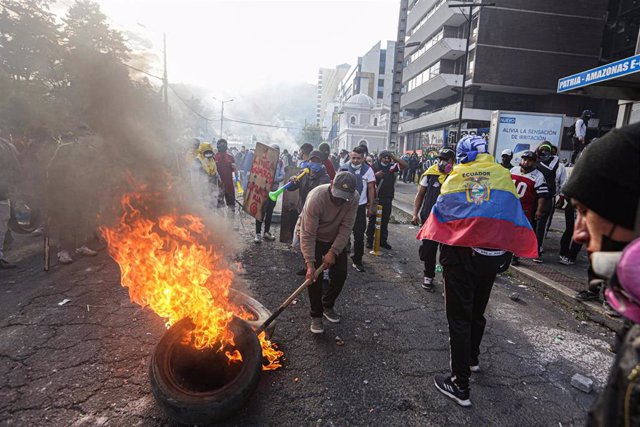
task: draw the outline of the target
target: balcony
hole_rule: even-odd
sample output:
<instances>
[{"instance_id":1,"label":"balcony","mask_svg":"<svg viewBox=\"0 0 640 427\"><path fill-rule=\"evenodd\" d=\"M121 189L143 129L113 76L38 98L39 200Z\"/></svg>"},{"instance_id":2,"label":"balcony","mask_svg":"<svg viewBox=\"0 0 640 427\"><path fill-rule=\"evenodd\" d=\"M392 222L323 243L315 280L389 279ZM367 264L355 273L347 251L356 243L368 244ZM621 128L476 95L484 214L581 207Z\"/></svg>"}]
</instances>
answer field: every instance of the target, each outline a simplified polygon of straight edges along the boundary
<instances>
[{"instance_id":1,"label":"balcony","mask_svg":"<svg viewBox=\"0 0 640 427\"><path fill-rule=\"evenodd\" d=\"M429 49L421 56L407 66L403 71L403 83L405 83L433 64L437 61L443 59L456 59L464 55L466 42L466 39L450 38L444 38L438 42Z\"/></svg>"},{"instance_id":2,"label":"balcony","mask_svg":"<svg viewBox=\"0 0 640 427\"><path fill-rule=\"evenodd\" d=\"M401 96L401 109L418 109L424 107L424 101L443 99L458 93L454 88L460 88L462 84L462 75L454 74L439 74L412 90L406 93Z\"/></svg>"},{"instance_id":3,"label":"balcony","mask_svg":"<svg viewBox=\"0 0 640 427\"><path fill-rule=\"evenodd\" d=\"M459 103L457 103L443 108L439 110L428 113L416 118L399 123L399 132L402 134L438 127L457 122L459 113ZM463 120L481 121L485 121L489 122L491 118L491 110L465 108L463 111Z\"/></svg>"},{"instance_id":4,"label":"balcony","mask_svg":"<svg viewBox=\"0 0 640 427\"><path fill-rule=\"evenodd\" d=\"M416 23L420 21L427 11L433 7L433 5L439 0L420 0L410 11L407 17L407 31L409 31Z\"/></svg>"},{"instance_id":5,"label":"balcony","mask_svg":"<svg viewBox=\"0 0 640 427\"><path fill-rule=\"evenodd\" d=\"M446 25L449 26L459 26L466 22L466 20L462 12L457 8L449 8L445 3L431 16L423 26L406 41L406 43L419 42L425 41ZM409 56L418 49L418 46L405 49L405 57Z\"/></svg>"}]
</instances>

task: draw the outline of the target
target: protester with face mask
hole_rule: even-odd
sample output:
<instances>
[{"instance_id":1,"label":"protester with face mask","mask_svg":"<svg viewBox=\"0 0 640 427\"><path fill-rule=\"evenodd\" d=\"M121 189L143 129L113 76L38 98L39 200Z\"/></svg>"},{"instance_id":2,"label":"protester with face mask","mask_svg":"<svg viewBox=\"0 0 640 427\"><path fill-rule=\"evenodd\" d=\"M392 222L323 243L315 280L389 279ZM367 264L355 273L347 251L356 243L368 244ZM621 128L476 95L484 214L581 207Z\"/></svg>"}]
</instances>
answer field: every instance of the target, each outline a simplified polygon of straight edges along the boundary
<instances>
[{"instance_id":1,"label":"protester with face mask","mask_svg":"<svg viewBox=\"0 0 640 427\"><path fill-rule=\"evenodd\" d=\"M217 167L219 178L218 208L222 207L226 204L227 208L233 212L235 209L235 191L233 175L236 171L235 160L227 151L228 145L226 139L219 139L217 142L217 152L214 157Z\"/></svg>"},{"instance_id":2,"label":"protester with face mask","mask_svg":"<svg viewBox=\"0 0 640 427\"><path fill-rule=\"evenodd\" d=\"M575 164L578 156L584 149L589 143L586 135L589 121L593 116L593 112L590 110L584 110L581 115L574 124L573 134L572 138L573 146L573 150L571 158L571 165Z\"/></svg>"},{"instance_id":3,"label":"protester with face mask","mask_svg":"<svg viewBox=\"0 0 640 427\"><path fill-rule=\"evenodd\" d=\"M638 206L640 202L640 123L612 130L597 141L590 144L573 170L562 192L576 208L577 214L573 239L586 245L591 264L596 274L608 278L611 274L603 274L602 263L627 247L640 230L638 219ZM637 248L634 256L625 263L619 263L612 280L607 280L605 294L614 309L634 323L626 333L616 353L616 359L605 388L589 414L588 425L599 426L640 425L640 328L637 324L640 318L634 315L639 310L638 271L639 261Z\"/></svg>"},{"instance_id":4,"label":"protester with face mask","mask_svg":"<svg viewBox=\"0 0 640 427\"><path fill-rule=\"evenodd\" d=\"M537 157L535 153L531 151L525 151L521 156L520 166L512 168L510 172L514 183L516 187L516 192L518 196L525 215L532 225L541 218L542 218L546 202L550 197L549 190L543 175L536 167ZM512 261L512 265L518 265L519 261L518 257L514 256Z\"/></svg>"},{"instance_id":5,"label":"protester with face mask","mask_svg":"<svg viewBox=\"0 0 640 427\"><path fill-rule=\"evenodd\" d=\"M353 174L357 180L357 184L356 189L360 195L358 208L353 230L354 245L352 258L353 266L358 272L365 272L362 262L364 251L364 239L367 223L367 218L375 214L375 185L376 181L375 176L371 167L365 163L364 158L366 151L360 146L354 148L350 156L350 162L347 163L344 170Z\"/></svg>"},{"instance_id":6,"label":"protester with face mask","mask_svg":"<svg viewBox=\"0 0 640 427\"><path fill-rule=\"evenodd\" d=\"M510 149L506 149L502 151L501 156L501 165L510 171L513 167L512 163L511 162L513 158L513 151Z\"/></svg>"},{"instance_id":7,"label":"protester with face mask","mask_svg":"<svg viewBox=\"0 0 640 427\"><path fill-rule=\"evenodd\" d=\"M324 332L322 317L333 323L339 323L341 319L333 308L347 278L347 245L356 217L359 200L359 195L356 189L357 180L354 174L342 170L336 176L331 184L322 184L311 190L300 216L300 246L306 265L306 279L314 279L314 271L322 265L330 269L328 287L323 296L322 275L308 288L312 320L310 329L312 333L317 334Z\"/></svg>"},{"instance_id":8,"label":"protester with face mask","mask_svg":"<svg viewBox=\"0 0 640 427\"><path fill-rule=\"evenodd\" d=\"M548 188L548 192L550 196L544 199L544 204L542 208L541 214L538 218L534 218L536 235L538 240L539 252L539 256L532 260L537 263L542 263L543 245L547 227L547 223L552 212L553 201L552 196L556 194L556 176L560 166L560 160L558 156L552 154L552 146L548 141L544 141L536 150L536 154L538 159L537 168L543 175Z\"/></svg>"},{"instance_id":9,"label":"protester with face mask","mask_svg":"<svg viewBox=\"0 0 640 427\"><path fill-rule=\"evenodd\" d=\"M512 253L521 256L535 256L537 252L535 236L518 200L515 187L508 171L497 163L487 151L487 142L481 137L470 135L461 139L456 148L457 165L442 185L441 192L427 220L416 237L420 240L428 239L441 243L440 256L445 284L445 307L449 327L450 359L450 375L435 375L435 387L442 393L462 406L471 406L469 380L472 372L480 372L480 347L486 323L484 314L497 273L507 269Z\"/></svg>"},{"instance_id":10,"label":"protester with face mask","mask_svg":"<svg viewBox=\"0 0 640 427\"><path fill-rule=\"evenodd\" d=\"M299 167L303 168L307 168L311 171L299 180L296 180L294 176L289 179L294 183L286 189L288 191L292 191L299 190L297 207L298 213L301 213L309 193L317 186L330 183L331 179L327 173L321 159L322 155L319 151L315 150L308 155L304 155L309 159L301 162Z\"/></svg>"},{"instance_id":11,"label":"protester with face mask","mask_svg":"<svg viewBox=\"0 0 640 427\"><path fill-rule=\"evenodd\" d=\"M336 171L332 162L330 158L331 150L330 145L326 142L320 143L317 150L323 155L321 159L323 164L324 165L328 175L332 179L335 177Z\"/></svg>"},{"instance_id":12,"label":"protester with face mask","mask_svg":"<svg viewBox=\"0 0 640 427\"><path fill-rule=\"evenodd\" d=\"M422 225L427 219L440 193L442 185L453 169L455 158L455 152L449 148L442 148L438 154L438 162L429 167L420 178L418 189L414 202L413 216L411 222L415 225ZM439 243L431 240L423 239L422 244L419 249L419 257L424 263L424 273L422 287L429 292L435 292L434 280L435 276L436 259Z\"/></svg>"},{"instance_id":13,"label":"protester with face mask","mask_svg":"<svg viewBox=\"0 0 640 427\"><path fill-rule=\"evenodd\" d=\"M397 158L389 151L381 151L378 157L378 161L374 163L373 167L376 178L378 204L382 206L382 217L380 247L389 250L393 249L388 242L388 224L391 214L392 204L395 194L395 184L398 174L409 165L401 159ZM367 248L372 248L374 239L375 229L375 215L369 217L369 221L367 229Z\"/></svg>"}]
</instances>

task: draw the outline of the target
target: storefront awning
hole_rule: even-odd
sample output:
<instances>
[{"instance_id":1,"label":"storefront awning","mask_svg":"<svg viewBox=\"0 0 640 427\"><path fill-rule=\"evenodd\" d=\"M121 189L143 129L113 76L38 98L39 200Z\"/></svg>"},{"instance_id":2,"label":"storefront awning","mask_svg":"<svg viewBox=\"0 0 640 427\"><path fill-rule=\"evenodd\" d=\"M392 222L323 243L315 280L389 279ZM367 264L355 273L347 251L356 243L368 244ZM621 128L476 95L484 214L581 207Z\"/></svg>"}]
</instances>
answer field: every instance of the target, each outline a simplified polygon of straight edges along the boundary
<instances>
[{"instance_id":1,"label":"storefront awning","mask_svg":"<svg viewBox=\"0 0 640 427\"><path fill-rule=\"evenodd\" d=\"M557 93L583 95L598 98L621 100L640 101L640 54L621 60L562 78L558 81Z\"/></svg>"}]
</instances>

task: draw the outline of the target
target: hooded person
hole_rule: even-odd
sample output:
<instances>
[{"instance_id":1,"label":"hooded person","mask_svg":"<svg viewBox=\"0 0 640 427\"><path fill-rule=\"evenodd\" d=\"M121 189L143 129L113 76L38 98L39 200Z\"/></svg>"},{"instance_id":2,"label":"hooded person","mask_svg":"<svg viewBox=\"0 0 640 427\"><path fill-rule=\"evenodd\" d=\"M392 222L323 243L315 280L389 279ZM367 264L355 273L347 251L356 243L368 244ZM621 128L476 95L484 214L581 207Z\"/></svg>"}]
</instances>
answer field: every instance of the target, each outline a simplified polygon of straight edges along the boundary
<instances>
[{"instance_id":1,"label":"hooded person","mask_svg":"<svg viewBox=\"0 0 640 427\"><path fill-rule=\"evenodd\" d=\"M218 208L226 206L231 210L235 210L235 191L233 175L236 171L235 158L227 152L228 146L226 139L219 139L216 144L217 148L217 152L214 157L219 177L219 182L218 187L219 191L218 198Z\"/></svg>"},{"instance_id":2,"label":"hooded person","mask_svg":"<svg viewBox=\"0 0 640 427\"><path fill-rule=\"evenodd\" d=\"M471 373L480 371L480 346L486 323L484 314L497 273L508 269L512 252L520 256L531 257L537 254L535 235L521 207L510 173L487 152L487 141L482 137L470 135L460 139L456 149L456 157L458 162L442 185L441 192L429 216L417 236L419 240L429 239L440 243L440 262L443 267L446 313L449 326L450 346L450 375L435 375L435 385L438 390L462 406L471 406L469 381Z\"/></svg>"},{"instance_id":3,"label":"hooded person","mask_svg":"<svg viewBox=\"0 0 640 427\"><path fill-rule=\"evenodd\" d=\"M440 193L441 187L453 169L455 161L455 152L450 148L443 148L439 152L437 157L438 161L427 169L420 178L418 188L414 202L413 216L411 222L415 225L422 225L427 219ZM419 251L419 257L424 263L424 273L422 287L429 292L434 292L435 288L434 283L437 251L439 243L431 240L423 239Z\"/></svg>"},{"instance_id":4,"label":"hooded person","mask_svg":"<svg viewBox=\"0 0 640 427\"><path fill-rule=\"evenodd\" d=\"M308 168L310 172L302 177L298 182L293 176L290 180L294 183L286 189L288 191L292 191L299 190L298 197L297 212L301 213L308 195L310 191L319 185L331 183L331 179L327 173L322 161L323 154L317 150L309 152L308 159L300 163L300 168Z\"/></svg>"},{"instance_id":5,"label":"hooded person","mask_svg":"<svg viewBox=\"0 0 640 427\"><path fill-rule=\"evenodd\" d=\"M332 181L336 174L336 169L335 171L334 165L330 158L331 153L331 149L329 143L324 142L319 145L317 150L323 155L321 159L324 166L328 174Z\"/></svg>"},{"instance_id":6,"label":"hooded person","mask_svg":"<svg viewBox=\"0 0 640 427\"><path fill-rule=\"evenodd\" d=\"M588 426L640 425L640 328L638 280L639 251L636 240L631 248L630 244L640 233L639 207L640 198L640 123L612 130L586 147L563 189L563 193L575 207L577 213L573 236L574 240L587 246L591 265L595 273L605 281L605 296L612 307L629 321L619 335L623 337L617 346L616 359L610 373L606 386L589 413Z\"/></svg>"}]
</instances>

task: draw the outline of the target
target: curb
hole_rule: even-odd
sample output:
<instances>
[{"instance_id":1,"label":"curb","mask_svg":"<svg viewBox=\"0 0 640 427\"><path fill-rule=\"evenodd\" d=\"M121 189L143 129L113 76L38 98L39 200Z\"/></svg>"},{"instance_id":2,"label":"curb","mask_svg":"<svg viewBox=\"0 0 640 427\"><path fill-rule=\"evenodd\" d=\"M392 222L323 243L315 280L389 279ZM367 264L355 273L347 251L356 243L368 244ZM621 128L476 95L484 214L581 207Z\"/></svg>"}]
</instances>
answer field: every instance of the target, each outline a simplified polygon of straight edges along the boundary
<instances>
[{"instance_id":1,"label":"curb","mask_svg":"<svg viewBox=\"0 0 640 427\"><path fill-rule=\"evenodd\" d=\"M590 301L584 302L573 299L576 292L569 288L551 279L522 266L510 266L509 271L518 279L529 284L537 290L550 298L562 303L575 311L587 311L590 320L602 325L615 332L619 330L622 325L622 318L614 318L606 314L601 304Z\"/></svg>"}]
</instances>

